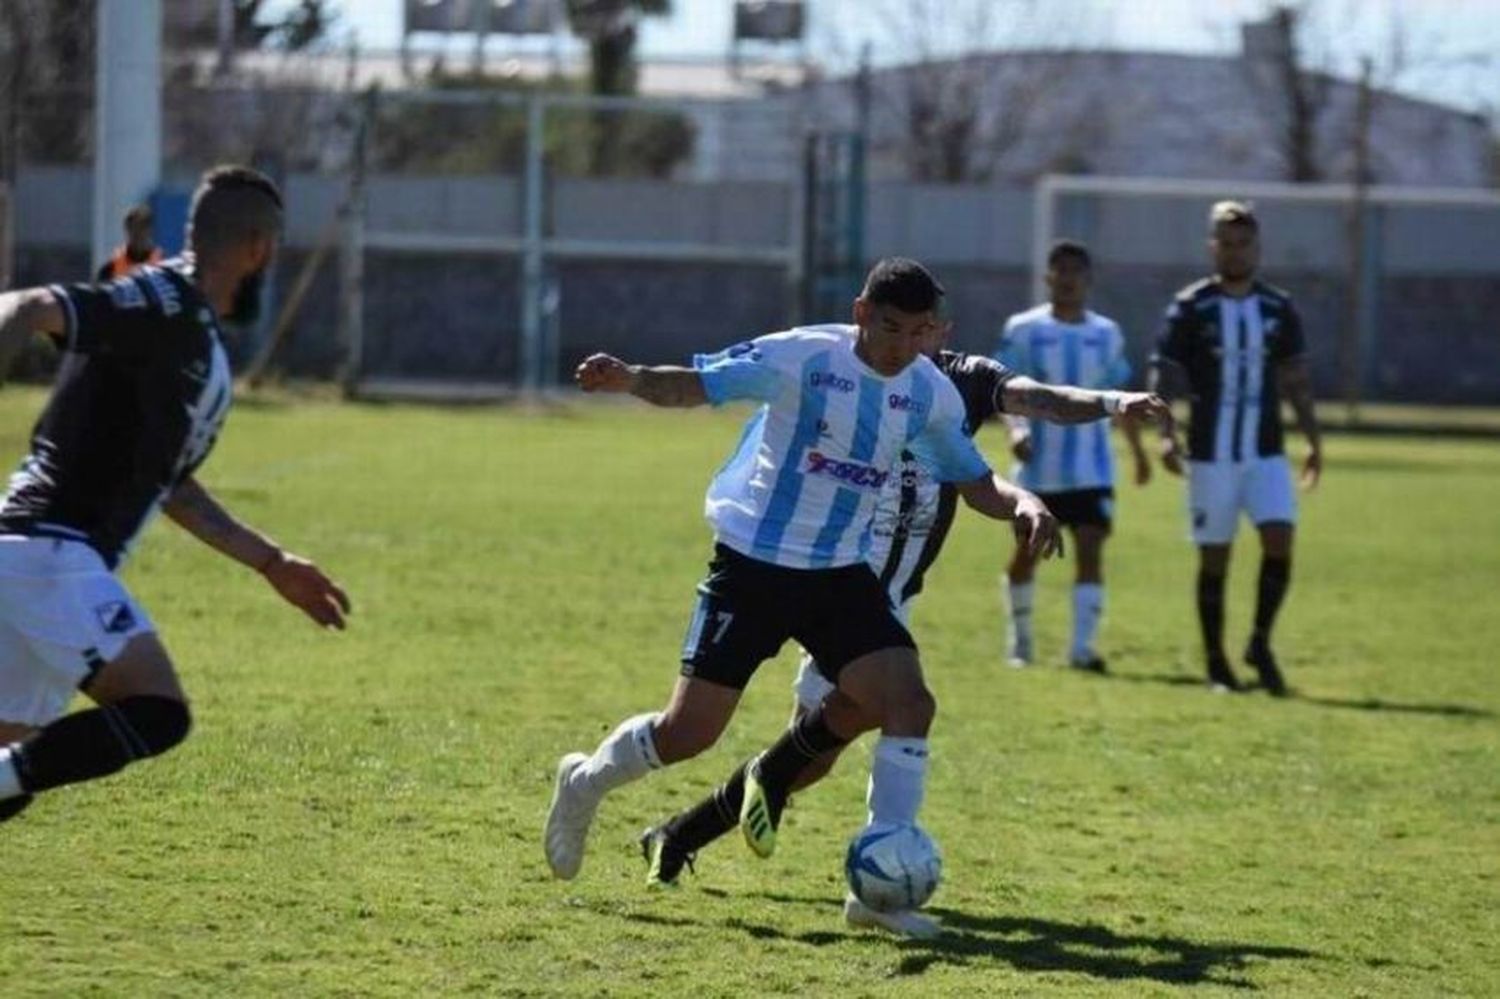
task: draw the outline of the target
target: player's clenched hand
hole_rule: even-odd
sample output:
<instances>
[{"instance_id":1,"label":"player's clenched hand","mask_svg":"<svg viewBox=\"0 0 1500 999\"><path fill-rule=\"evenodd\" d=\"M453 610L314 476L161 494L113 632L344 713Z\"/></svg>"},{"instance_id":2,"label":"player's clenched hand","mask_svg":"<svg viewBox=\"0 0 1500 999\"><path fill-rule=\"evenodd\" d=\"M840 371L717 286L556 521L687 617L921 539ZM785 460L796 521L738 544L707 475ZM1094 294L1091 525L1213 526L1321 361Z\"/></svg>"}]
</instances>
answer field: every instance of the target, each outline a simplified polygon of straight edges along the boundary
<instances>
[{"instance_id":1,"label":"player's clenched hand","mask_svg":"<svg viewBox=\"0 0 1500 999\"><path fill-rule=\"evenodd\" d=\"M1321 449L1314 447L1308 452L1301 475L1301 487L1308 492L1315 489L1319 484L1323 467Z\"/></svg>"},{"instance_id":2,"label":"player's clenched hand","mask_svg":"<svg viewBox=\"0 0 1500 999\"><path fill-rule=\"evenodd\" d=\"M1171 417L1170 408L1166 402L1154 393L1123 392L1119 394L1118 414L1121 418L1139 423L1166 423Z\"/></svg>"},{"instance_id":3,"label":"player's clenched hand","mask_svg":"<svg viewBox=\"0 0 1500 999\"><path fill-rule=\"evenodd\" d=\"M345 617L352 609L348 595L313 563L296 555L282 553L261 570L262 574L284 599L301 610L320 626L342 630L345 626Z\"/></svg>"},{"instance_id":4,"label":"player's clenched hand","mask_svg":"<svg viewBox=\"0 0 1500 999\"><path fill-rule=\"evenodd\" d=\"M633 383L634 373L630 365L611 355L601 353L592 355L584 360L575 371L575 380L585 392L629 392Z\"/></svg>"},{"instance_id":5,"label":"player's clenched hand","mask_svg":"<svg viewBox=\"0 0 1500 999\"><path fill-rule=\"evenodd\" d=\"M1054 516L1037 496L1027 493L1016 502L1013 527L1018 542L1033 560L1064 555L1062 534Z\"/></svg>"},{"instance_id":6,"label":"player's clenched hand","mask_svg":"<svg viewBox=\"0 0 1500 999\"><path fill-rule=\"evenodd\" d=\"M1180 445L1175 435L1162 437L1161 446L1161 458L1163 466L1169 473L1179 476L1183 475L1184 468Z\"/></svg>"}]
</instances>

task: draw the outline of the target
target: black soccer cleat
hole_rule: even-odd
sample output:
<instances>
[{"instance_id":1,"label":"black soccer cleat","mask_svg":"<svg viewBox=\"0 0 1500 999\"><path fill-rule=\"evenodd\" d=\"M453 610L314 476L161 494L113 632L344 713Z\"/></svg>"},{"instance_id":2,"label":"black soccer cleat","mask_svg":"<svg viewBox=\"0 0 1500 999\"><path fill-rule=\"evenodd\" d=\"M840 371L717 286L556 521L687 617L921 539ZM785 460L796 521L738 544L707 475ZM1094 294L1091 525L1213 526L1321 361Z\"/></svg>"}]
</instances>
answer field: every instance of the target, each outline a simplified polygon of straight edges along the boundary
<instances>
[{"instance_id":1,"label":"black soccer cleat","mask_svg":"<svg viewBox=\"0 0 1500 999\"><path fill-rule=\"evenodd\" d=\"M33 802L34 795L27 793L0 800L0 824L17 816Z\"/></svg>"},{"instance_id":2,"label":"black soccer cleat","mask_svg":"<svg viewBox=\"0 0 1500 999\"><path fill-rule=\"evenodd\" d=\"M694 871L695 854L676 848L666 831L657 827L648 827L641 835L638 841L648 868L646 882L648 887L676 887L679 875L685 866L689 871Z\"/></svg>"},{"instance_id":3,"label":"black soccer cleat","mask_svg":"<svg viewBox=\"0 0 1500 999\"><path fill-rule=\"evenodd\" d=\"M1230 667L1227 657L1216 655L1209 658L1207 664L1207 676L1210 687L1216 692L1240 692L1243 688Z\"/></svg>"},{"instance_id":4,"label":"black soccer cleat","mask_svg":"<svg viewBox=\"0 0 1500 999\"><path fill-rule=\"evenodd\" d=\"M1107 674L1107 665L1105 660L1097 654L1092 654L1085 658L1071 659L1068 666L1075 670L1102 675Z\"/></svg>"},{"instance_id":5,"label":"black soccer cleat","mask_svg":"<svg viewBox=\"0 0 1500 999\"><path fill-rule=\"evenodd\" d=\"M1288 695L1288 689L1275 657L1266 639L1253 637L1247 647L1244 656L1245 662L1256 670L1262 687L1270 695L1276 697L1284 697Z\"/></svg>"}]
</instances>

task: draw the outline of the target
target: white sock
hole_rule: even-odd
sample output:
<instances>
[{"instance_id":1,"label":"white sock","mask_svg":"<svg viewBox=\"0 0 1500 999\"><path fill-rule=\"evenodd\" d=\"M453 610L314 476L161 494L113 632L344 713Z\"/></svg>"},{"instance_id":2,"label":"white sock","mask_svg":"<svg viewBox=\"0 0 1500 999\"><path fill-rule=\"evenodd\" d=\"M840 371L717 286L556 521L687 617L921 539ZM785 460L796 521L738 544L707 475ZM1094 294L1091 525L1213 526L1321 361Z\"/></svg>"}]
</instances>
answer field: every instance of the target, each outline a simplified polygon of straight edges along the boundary
<instances>
[{"instance_id":1,"label":"white sock","mask_svg":"<svg viewBox=\"0 0 1500 999\"><path fill-rule=\"evenodd\" d=\"M570 782L576 786L586 787L600 796L622 785L642 778L652 770L663 767L654 745L652 730L660 715L655 712L635 716L624 721L602 741L588 760L573 771Z\"/></svg>"},{"instance_id":2,"label":"white sock","mask_svg":"<svg viewBox=\"0 0 1500 999\"><path fill-rule=\"evenodd\" d=\"M1032 639L1032 615L1035 587L1035 582L1019 583L1008 582L1006 590L1008 600L1010 651L1015 652L1017 644L1029 644Z\"/></svg>"},{"instance_id":3,"label":"white sock","mask_svg":"<svg viewBox=\"0 0 1500 999\"><path fill-rule=\"evenodd\" d=\"M870 822L914 824L923 800L929 756L927 738L881 736L876 745L867 795Z\"/></svg>"},{"instance_id":4,"label":"white sock","mask_svg":"<svg viewBox=\"0 0 1500 999\"><path fill-rule=\"evenodd\" d=\"M15 747L11 746L0 747L0 801L22 795L25 791L21 786L18 773L13 758Z\"/></svg>"},{"instance_id":5,"label":"white sock","mask_svg":"<svg viewBox=\"0 0 1500 999\"><path fill-rule=\"evenodd\" d=\"M1093 654L1095 638L1104 607L1104 589L1102 583L1076 583L1073 589L1073 632L1071 657L1075 660L1081 660Z\"/></svg>"}]
</instances>

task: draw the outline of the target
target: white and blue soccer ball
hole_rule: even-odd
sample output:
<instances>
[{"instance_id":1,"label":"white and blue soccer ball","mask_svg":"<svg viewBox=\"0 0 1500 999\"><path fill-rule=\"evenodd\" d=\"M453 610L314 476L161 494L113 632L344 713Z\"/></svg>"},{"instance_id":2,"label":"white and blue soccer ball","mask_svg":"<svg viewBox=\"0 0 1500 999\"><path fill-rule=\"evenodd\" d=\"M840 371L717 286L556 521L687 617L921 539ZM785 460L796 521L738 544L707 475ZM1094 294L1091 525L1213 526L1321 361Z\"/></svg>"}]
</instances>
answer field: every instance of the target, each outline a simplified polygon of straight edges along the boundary
<instances>
[{"instance_id":1,"label":"white and blue soccer ball","mask_svg":"<svg viewBox=\"0 0 1500 999\"><path fill-rule=\"evenodd\" d=\"M855 897L871 909L884 912L914 910L925 904L936 891L941 879L942 859L937 845L925 831L913 824L871 823L854 836L848 847L845 866L847 882Z\"/></svg>"}]
</instances>

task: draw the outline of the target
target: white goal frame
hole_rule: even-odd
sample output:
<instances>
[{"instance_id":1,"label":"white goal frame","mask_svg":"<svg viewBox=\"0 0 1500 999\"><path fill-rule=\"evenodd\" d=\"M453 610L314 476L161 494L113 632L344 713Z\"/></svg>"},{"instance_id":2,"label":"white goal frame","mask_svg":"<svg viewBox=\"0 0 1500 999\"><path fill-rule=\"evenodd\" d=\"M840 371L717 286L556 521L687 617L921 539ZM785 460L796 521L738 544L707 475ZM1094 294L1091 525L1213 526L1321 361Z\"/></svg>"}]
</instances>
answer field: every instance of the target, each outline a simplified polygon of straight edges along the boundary
<instances>
[{"instance_id":1,"label":"white goal frame","mask_svg":"<svg viewBox=\"0 0 1500 999\"><path fill-rule=\"evenodd\" d=\"M0 181L0 292L10 289L14 274L13 266L14 250L13 201L10 189L4 181Z\"/></svg>"},{"instance_id":2,"label":"white goal frame","mask_svg":"<svg viewBox=\"0 0 1500 999\"><path fill-rule=\"evenodd\" d=\"M1352 206L1362 197L1367 206L1398 205L1465 207L1500 211L1500 195L1479 189L1369 186L1361 192L1352 184L1312 183L1303 184L1223 180L1061 175L1049 174L1040 178L1035 186L1030 274L1032 302L1046 299L1045 275L1048 250L1056 237L1057 204L1060 197L1072 194L1136 196L1204 201L1232 198L1269 201L1297 201L1333 205Z\"/></svg>"}]
</instances>

